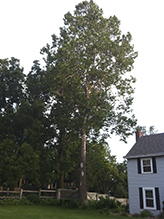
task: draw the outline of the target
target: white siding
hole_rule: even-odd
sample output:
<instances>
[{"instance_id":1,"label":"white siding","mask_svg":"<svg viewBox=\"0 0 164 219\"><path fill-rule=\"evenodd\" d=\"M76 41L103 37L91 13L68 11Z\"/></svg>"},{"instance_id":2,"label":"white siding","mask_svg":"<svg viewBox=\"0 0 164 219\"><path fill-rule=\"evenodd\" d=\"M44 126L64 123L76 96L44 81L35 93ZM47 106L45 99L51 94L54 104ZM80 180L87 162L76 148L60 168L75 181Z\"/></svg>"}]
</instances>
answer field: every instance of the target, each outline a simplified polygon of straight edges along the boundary
<instances>
[{"instance_id":1,"label":"white siding","mask_svg":"<svg viewBox=\"0 0 164 219\"><path fill-rule=\"evenodd\" d=\"M138 174L138 172L137 159L130 159L129 158L127 168L128 166L128 179L129 199L129 206L130 214L138 214L144 209L140 209L139 191L139 187L158 187L159 189L160 201L161 209L162 211L162 201L164 201L164 157L156 157L156 159L157 173ZM154 212L153 210L151 211L154 215L158 215L160 211L155 210Z\"/></svg>"}]
</instances>

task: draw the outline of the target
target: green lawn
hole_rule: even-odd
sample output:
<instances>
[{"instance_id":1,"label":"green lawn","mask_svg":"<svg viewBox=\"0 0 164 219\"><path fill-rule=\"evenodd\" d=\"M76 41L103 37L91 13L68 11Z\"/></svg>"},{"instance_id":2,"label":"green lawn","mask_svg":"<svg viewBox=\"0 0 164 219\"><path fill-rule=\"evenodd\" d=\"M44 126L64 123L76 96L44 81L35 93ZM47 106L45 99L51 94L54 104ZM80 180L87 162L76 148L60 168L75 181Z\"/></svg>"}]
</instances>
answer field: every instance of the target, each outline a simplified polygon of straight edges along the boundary
<instances>
[{"instance_id":1,"label":"green lawn","mask_svg":"<svg viewBox=\"0 0 164 219\"><path fill-rule=\"evenodd\" d=\"M0 218L7 219L110 219L114 218L117 219L126 219L129 217L118 216L108 215L104 215L99 213L99 210L93 210L85 209L87 210L81 209L72 209L60 207L52 206L11 206L1 205L0 208Z\"/></svg>"}]
</instances>

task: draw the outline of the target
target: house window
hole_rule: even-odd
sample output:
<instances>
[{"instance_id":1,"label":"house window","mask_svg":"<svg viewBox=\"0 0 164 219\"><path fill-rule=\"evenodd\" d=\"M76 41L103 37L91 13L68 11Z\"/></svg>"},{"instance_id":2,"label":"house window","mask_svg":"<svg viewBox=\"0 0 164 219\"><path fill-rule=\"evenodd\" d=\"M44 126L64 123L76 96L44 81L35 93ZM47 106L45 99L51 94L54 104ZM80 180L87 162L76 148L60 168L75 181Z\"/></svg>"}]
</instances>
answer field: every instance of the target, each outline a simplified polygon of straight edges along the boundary
<instances>
[{"instance_id":1,"label":"house window","mask_svg":"<svg viewBox=\"0 0 164 219\"><path fill-rule=\"evenodd\" d=\"M153 172L152 163L152 158L143 158L145 159L141 159L141 167L142 173L152 173Z\"/></svg>"},{"instance_id":2,"label":"house window","mask_svg":"<svg viewBox=\"0 0 164 219\"><path fill-rule=\"evenodd\" d=\"M143 187L145 188L140 187L139 190L139 197L140 205L140 209L147 209L152 210L156 209L157 210L161 210L160 197L159 188L157 187L153 188L155 187Z\"/></svg>"},{"instance_id":3,"label":"house window","mask_svg":"<svg viewBox=\"0 0 164 219\"><path fill-rule=\"evenodd\" d=\"M155 193L155 189L153 188L143 188L143 193L144 205L144 209L156 209Z\"/></svg>"}]
</instances>

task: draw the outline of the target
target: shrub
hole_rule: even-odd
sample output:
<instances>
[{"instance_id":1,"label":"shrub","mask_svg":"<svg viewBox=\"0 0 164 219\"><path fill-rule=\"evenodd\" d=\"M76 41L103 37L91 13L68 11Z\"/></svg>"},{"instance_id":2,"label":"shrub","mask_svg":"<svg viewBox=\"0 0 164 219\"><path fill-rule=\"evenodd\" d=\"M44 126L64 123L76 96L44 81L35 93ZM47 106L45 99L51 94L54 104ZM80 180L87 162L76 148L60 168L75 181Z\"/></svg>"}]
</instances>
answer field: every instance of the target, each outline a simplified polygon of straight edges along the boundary
<instances>
[{"instance_id":1,"label":"shrub","mask_svg":"<svg viewBox=\"0 0 164 219\"><path fill-rule=\"evenodd\" d=\"M125 212L129 213L129 204L125 205L121 205L121 211L125 211Z\"/></svg>"},{"instance_id":2,"label":"shrub","mask_svg":"<svg viewBox=\"0 0 164 219\"><path fill-rule=\"evenodd\" d=\"M81 209L87 209L88 207L88 205L84 203L80 204L80 202L78 208Z\"/></svg>"},{"instance_id":3,"label":"shrub","mask_svg":"<svg viewBox=\"0 0 164 219\"><path fill-rule=\"evenodd\" d=\"M160 212L158 216L158 218L163 219L164 217L164 212Z\"/></svg>"},{"instance_id":4,"label":"shrub","mask_svg":"<svg viewBox=\"0 0 164 219\"><path fill-rule=\"evenodd\" d=\"M70 200L68 199L60 199L59 201L58 199L57 205L62 206L68 206L70 202Z\"/></svg>"},{"instance_id":5,"label":"shrub","mask_svg":"<svg viewBox=\"0 0 164 219\"><path fill-rule=\"evenodd\" d=\"M114 213L120 213L120 208L116 208L111 211Z\"/></svg>"},{"instance_id":6,"label":"shrub","mask_svg":"<svg viewBox=\"0 0 164 219\"><path fill-rule=\"evenodd\" d=\"M131 216L136 217L140 217L140 214L134 214Z\"/></svg>"},{"instance_id":7,"label":"shrub","mask_svg":"<svg viewBox=\"0 0 164 219\"><path fill-rule=\"evenodd\" d=\"M46 199L47 205L52 206L56 206L58 201L59 200L48 198L50 199ZM44 198L43 201L45 200ZM46 205L45 203L44 205Z\"/></svg>"},{"instance_id":8,"label":"shrub","mask_svg":"<svg viewBox=\"0 0 164 219\"><path fill-rule=\"evenodd\" d=\"M116 204L119 206L121 206L121 201L120 203L117 199Z\"/></svg>"},{"instance_id":9,"label":"shrub","mask_svg":"<svg viewBox=\"0 0 164 219\"><path fill-rule=\"evenodd\" d=\"M45 198L41 198L39 204L39 205L48 206L61 206L62 204L63 203L59 200L54 199L50 198L46 198L45 200Z\"/></svg>"},{"instance_id":10,"label":"shrub","mask_svg":"<svg viewBox=\"0 0 164 219\"><path fill-rule=\"evenodd\" d=\"M0 200L0 205L17 205L17 203L15 203L19 201L17 200L12 199L14 198L9 198L5 199L6 198Z\"/></svg>"},{"instance_id":11,"label":"shrub","mask_svg":"<svg viewBox=\"0 0 164 219\"><path fill-rule=\"evenodd\" d=\"M125 212L123 212L119 215L121 216L128 217L128 214Z\"/></svg>"},{"instance_id":12,"label":"shrub","mask_svg":"<svg viewBox=\"0 0 164 219\"><path fill-rule=\"evenodd\" d=\"M75 200L71 200L69 203L69 206L72 208L79 208L80 204L79 201Z\"/></svg>"},{"instance_id":13,"label":"shrub","mask_svg":"<svg viewBox=\"0 0 164 219\"><path fill-rule=\"evenodd\" d=\"M116 204L115 199L111 199L107 196L106 198L100 197L100 200L97 202L95 203L97 203L96 208L103 209L103 208L114 209L119 207L117 203Z\"/></svg>"},{"instance_id":14,"label":"shrub","mask_svg":"<svg viewBox=\"0 0 164 219\"><path fill-rule=\"evenodd\" d=\"M23 198L19 200L20 205L32 205L32 202L29 200L25 198Z\"/></svg>"},{"instance_id":15,"label":"shrub","mask_svg":"<svg viewBox=\"0 0 164 219\"><path fill-rule=\"evenodd\" d=\"M19 200L12 198L6 198L8 199L4 199L3 202L4 205L19 205Z\"/></svg>"},{"instance_id":16,"label":"shrub","mask_svg":"<svg viewBox=\"0 0 164 219\"><path fill-rule=\"evenodd\" d=\"M142 218L149 217L153 217L153 215L150 211L146 210L142 210L144 211L140 212L140 217L144 217Z\"/></svg>"},{"instance_id":17,"label":"shrub","mask_svg":"<svg viewBox=\"0 0 164 219\"><path fill-rule=\"evenodd\" d=\"M97 209L98 207L98 201L94 200L88 200L88 208L93 209ZM100 209L100 208L99 207L99 209Z\"/></svg>"},{"instance_id":18,"label":"shrub","mask_svg":"<svg viewBox=\"0 0 164 219\"><path fill-rule=\"evenodd\" d=\"M35 205L39 205L41 202L39 196L35 194L29 194L31 195L27 195L26 199L30 201L31 203Z\"/></svg>"},{"instance_id":19,"label":"shrub","mask_svg":"<svg viewBox=\"0 0 164 219\"><path fill-rule=\"evenodd\" d=\"M110 213L109 209L105 208L101 210L100 209L99 213L105 215L110 215Z\"/></svg>"}]
</instances>

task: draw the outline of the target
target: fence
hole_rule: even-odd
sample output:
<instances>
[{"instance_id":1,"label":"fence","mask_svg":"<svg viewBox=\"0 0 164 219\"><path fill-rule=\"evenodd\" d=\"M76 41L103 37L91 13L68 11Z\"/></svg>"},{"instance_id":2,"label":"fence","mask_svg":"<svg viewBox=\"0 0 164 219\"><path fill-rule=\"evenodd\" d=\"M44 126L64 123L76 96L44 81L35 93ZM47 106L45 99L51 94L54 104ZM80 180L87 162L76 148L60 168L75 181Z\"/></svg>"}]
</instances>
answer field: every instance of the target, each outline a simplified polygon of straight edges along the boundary
<instances>
[{"instance_id":1,"label":"fence","mask_svg":"<svg viewBox=\"0 0 164 219\"><path fill-rule=\"evenodd\" d=\"M100 196L101 197L105 198L109 195L105 194L101 194L88 192L87 195L87 199L90 200L94 200L99 201L100 200ZM129 204L129 200L125 198L120 198L110 197L110 199L115 199L115 200L120 202L122 205L126 205Z\"/></svg>"},{"instance_id":2,"label":"fence","mask_svg":"<svg viewBox=\"0 0 164 219\"><path fill-rule=\"evenodd\" d=\"M28 190L18 189L20 190L12 191L4 190L0 190L0 199L13 198L22 199L23 195L32 194L38 194L40 198L57 198L56 194L56 190L41 190L37 191L33 190Z\"/></svg>"},{"instance_id":3,"label":"fence","mask_svg":"<svg viewBox=\"0 0 164 219\"><path fill-rule=\"evenodd\" d=\"M37 195L41 198L48 198L61 199L65 198L70 199L78 199L78 190L65 189L49 190L42 190L40 189L39 191L29 190L18 189L15 191L10 191L0 190L0 199L13 198L22 199L22 197L27 195L28 194L39 194ZM106 198L107 195L105 194L100 194L92 192L87 192L87 198L88 200L92 200L99 201L100 199L100 197ZM110 197L110 198L120 202L120 203L125 205L129 204L128 199L118 198Z\"/></svg>"}]
</instances>

